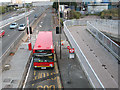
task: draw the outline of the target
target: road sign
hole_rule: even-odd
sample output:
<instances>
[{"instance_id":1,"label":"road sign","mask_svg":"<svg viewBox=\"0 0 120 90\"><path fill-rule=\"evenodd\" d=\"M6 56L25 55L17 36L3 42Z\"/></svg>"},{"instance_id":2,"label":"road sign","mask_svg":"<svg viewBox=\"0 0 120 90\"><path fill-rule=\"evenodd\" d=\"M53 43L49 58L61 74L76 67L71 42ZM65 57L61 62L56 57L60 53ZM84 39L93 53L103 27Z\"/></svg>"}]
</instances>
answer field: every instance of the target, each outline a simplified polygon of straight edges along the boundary
<instances>
[{"instance_id":1,"label":"road sign","mask_svg":"<svg viewBox=\"0 0 120 90\"><path fill-rule=\"evenodd\" d=\"M67 49L70 49L70 46L67 46Z\"/></svg>"},{"instance_id":2,"label":"road sign","mask_svg":"<svg viewBox=\"0 0 120 90\"><path fill-rule=\"evenodd\" d=\"M74 53L69 53L69 58L74 58Z\"/></svg>"},{"instance_id":3,"label":"road sign","mask_svg":"<svg viewBox=\"0 0 120 90\"><path fill-rule=\"evenodd\" d=\"M75 49L74 51L74 48L70 48L72 49L69 49L69 53L74 53Z\"/></svg>"}]
</instances>

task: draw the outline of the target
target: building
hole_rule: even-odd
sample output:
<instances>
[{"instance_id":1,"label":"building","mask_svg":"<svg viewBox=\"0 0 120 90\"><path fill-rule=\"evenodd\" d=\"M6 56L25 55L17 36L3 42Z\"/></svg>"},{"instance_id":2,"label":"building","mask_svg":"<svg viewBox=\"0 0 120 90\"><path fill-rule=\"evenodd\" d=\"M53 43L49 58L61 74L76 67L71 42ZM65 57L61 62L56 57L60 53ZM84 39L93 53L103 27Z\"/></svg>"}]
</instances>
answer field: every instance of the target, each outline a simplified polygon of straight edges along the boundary
<instances>
[{"instance_id":1,"label":"building","mask_svg":"<svg viewBox=\"0 0 120 90\"><path fill-rule=\"evenodd\" d=\"M64 10L64 16L63 14L64 18L65 19L69 19L71 17L70 13L71 15L70 11L71 13L71 9L69 8L65 9Z\"/></svg>"},{"instance_id":2,"label":"building","mask_svg":"<svg viewBox=\"0 0 120 90\"><path fill-rule=\"evenodd\" d=\"M54 2L46 1L35 1L37 2L32 2L32 6L41 6L48 5L52 5L53 3Z\"/></svg>"},{"instance_id":3,"label":"building","mask_svg":"<svg viewBox=\"0 0 120 90\"><path fill-rule=\"evenodd\" d=\"M22 1L20 0L16 0L16 2L14 3L18 4L22 4Z\"/></svg>"},{"instance_id":4,"label":"building","mask_svg":"<svg viewBox=\"0 0 120 90\"><path fill-rule=\"evenodd\" d=\"M88 4L88 8L87 9L88 13L95 14L93 13L98 13L104 10L108 10L108 3L104 3L98 2L100 3L96 3L90 4L92 3Z\"/></svg>"}]
</instances>

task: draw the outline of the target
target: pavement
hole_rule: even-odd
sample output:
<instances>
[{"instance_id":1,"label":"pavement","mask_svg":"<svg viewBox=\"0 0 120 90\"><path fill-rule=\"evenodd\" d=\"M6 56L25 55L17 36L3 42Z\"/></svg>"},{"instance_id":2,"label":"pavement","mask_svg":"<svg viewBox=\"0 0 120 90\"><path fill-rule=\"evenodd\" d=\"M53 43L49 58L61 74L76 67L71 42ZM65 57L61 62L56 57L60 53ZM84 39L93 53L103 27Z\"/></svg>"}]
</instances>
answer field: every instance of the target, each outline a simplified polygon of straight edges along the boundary
<instances>
[{"instance_id":1,"label":"pavement","mask_svg":"<svg viewBox=\"0 0 120 90\"><path fill-rule=\"evenodd\" d=\"M64 88L65 89L69 89L67 88L71 89L76 88L81 89L86 88L86 89L90 88L88 89L92 88L92 87L89 82L83 70L82 71L82 67L81 67L77 57L76 54L74 58L69 58L69 49L68 51L67 46L70 46L69 42L68 42L66 37L64 33L62 33L61 38L63 45L61 47L61 60L60 57L60 46L57 42L56 45L56 50L57 58L59 69L59 71L61 75L61 81ZM60 35L56 36L59 37L59 36Z\"/></svg>"},{"instance_id":2,"label":"pavement","mask_svg":"<svg viewBox=\"0 0 120 90\"><path fill-rule=\"evenodd\" d=\"M118 72L119 66L116 58L101 45L88 31L87 33L86 26L71 26L73 27L69 27L69 29L74 38L84 54L88 60L88 61L92 67L102 83L105 88L118 88L118 83L119 77Z\"/></svg>"},{"instance_id":3,"label":"pavement","mask_svg":"<svg viewBox=\"0 0 120 90\"><path fill-rule=\"evenodd\" d=\"M11 60L6 64L6 68L5 66L4 69L2 73L0 73L0 77L2 77L2 88L20 88L24 79L26 71L28 66L27 65L29 61L31 55L31 51L29 51L27 45L29 44L24 42L22 43L20 44L22 45L20 45L15 53L15 55L14 53L11 57Z\"/></svg>"},{"instance_id":4,"label":"pavement","mask_svg":"<svg viewBox=\"0 0 120 90\"><path fill-rule=\"evenodd\" d=\"M6 66L0 74L0 78L2 81L0 83L1 84L0 89L5 88L21 88L22 85L26 75L28 67L30 63L31 53L32 52L28 50L28 42L23 42L27 40L23 40L18 48L15 48L15 53L11 53L11 54L8 58L9 60ZM91 87L87 78L84 73L84 72L80 66L80 64L76 56L75 57L74 59L69 59L68 56L69 56L68 51L66 48L69 44L63 32L62 34L62 40L64 41L64 45L62 47L62 59L58 58L60 57L59 50L59 46L57 42L54 44L56 44L56 48L57 60L58 66L60 71L59 71L61 78L63 88L91 88ZM32 37L31 37L33 45L35 42L35 38L38 36L34 34ZM56 36L55 31L52 32L55 34L56 38L54 38L55 40L59 38L59 35L57 35Z\"/></svg>"}]
</instances>

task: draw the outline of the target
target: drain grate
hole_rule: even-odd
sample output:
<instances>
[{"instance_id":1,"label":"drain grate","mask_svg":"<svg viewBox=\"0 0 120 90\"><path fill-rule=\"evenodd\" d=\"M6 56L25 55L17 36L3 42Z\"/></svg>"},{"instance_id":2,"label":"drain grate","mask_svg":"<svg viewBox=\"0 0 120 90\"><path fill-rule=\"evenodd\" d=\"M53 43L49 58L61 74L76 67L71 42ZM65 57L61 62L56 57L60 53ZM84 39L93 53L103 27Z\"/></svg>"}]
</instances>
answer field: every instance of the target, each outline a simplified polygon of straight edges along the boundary
<instances>
[{"instance_id":1,"label":"drain grate","mask_svg":"<svg viewBox=\"0 0 120 90\"><path fill-rule=\"evenodd\" d=\"M4 82L10 82L12 80L9 78L7 78L2 81Z\"/></svg>"}]
</instances>

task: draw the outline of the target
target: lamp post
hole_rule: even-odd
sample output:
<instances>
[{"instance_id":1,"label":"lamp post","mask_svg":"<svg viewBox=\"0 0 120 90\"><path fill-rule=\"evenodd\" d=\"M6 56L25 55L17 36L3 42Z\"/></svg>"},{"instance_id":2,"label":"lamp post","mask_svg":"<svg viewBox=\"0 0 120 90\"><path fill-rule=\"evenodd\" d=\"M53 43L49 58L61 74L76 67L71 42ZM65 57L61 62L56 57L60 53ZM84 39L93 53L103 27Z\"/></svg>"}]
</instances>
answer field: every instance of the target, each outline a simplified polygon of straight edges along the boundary
<instances>
[{"instance_id":1,"label":"lamp post","mask_svg":"<svg viewBox=\"0 0 120 90\"><path fill-rule=\"evenodd\" d=\"M58 8L59 20L59 27L60 35L59 33L60 43L60 60L61 58L61 34L60 21L60 9L59 4L59 0L58 1Z\"/></svg>"}]
</instances>

